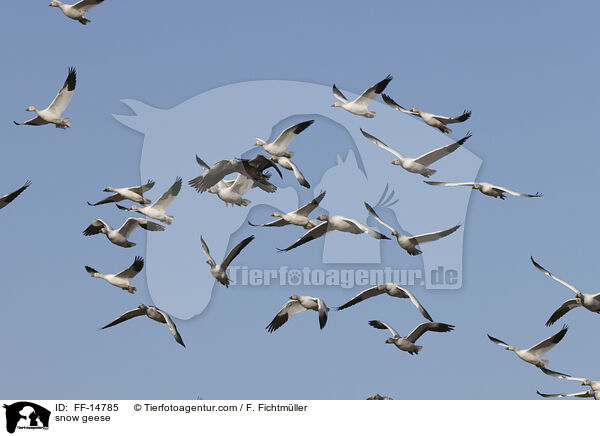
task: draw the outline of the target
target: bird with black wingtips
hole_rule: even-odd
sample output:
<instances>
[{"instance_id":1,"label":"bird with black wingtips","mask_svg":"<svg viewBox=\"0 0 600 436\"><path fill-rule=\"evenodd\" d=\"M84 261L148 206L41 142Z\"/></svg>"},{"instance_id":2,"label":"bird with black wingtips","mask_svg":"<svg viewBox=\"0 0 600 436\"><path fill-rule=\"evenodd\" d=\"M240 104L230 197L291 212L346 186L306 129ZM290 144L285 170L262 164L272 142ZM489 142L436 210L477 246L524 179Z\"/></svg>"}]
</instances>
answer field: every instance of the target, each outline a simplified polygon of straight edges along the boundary
<instances>
[{"instance_id":1,"label":"bird with black wingtips","mask_svg":"<svg viewBox=\"0 0 600 436\"><path fill-rule=\"evenodd\" d=\"M147 306L141 303L137 308L123 314L105 326L101 327L102 330L116 325L133 318L144 315L153 320L160 323L167 324L168 327L176 342L185 347L185 345L179 333L175 324L167 313L154 306Z\"/></svg>"},{"instance_id":2,"label":"bird with black wingtips","mask_svg":"<svg viewBox=\"0 0 600 436\"><path fill-rule=\"evenodd\" d=\"M148 206L141 208L136 205L128 207L124 207L118 204L116 206L121 210L130 211L134 211L146 216L151 219L155 219L169 225L173 223L174 217L170 215L166 214L166 212L179 193L182 185L182 178L178 177L168 190L164 192L158 200Z\"/></svg>"},{"instance_id":3,"label":"bird with black wingtips","mask_svg":"<svg viewBox=\"0 0 600 436\"><path fill-rule=\"evenodd\" d=\"M4 208L5 207L14 200L24 191L31 185L31 181L27 181L23 186L16 190L12 192L1 197L0 198L0 209Z\"/></svg>"},{"instance_id":4,"label":"bird with black wingtips","mask_svg":"<svg viewBox=\"0 0 600 436\"><path fill-rule=\"evenodd\" d=\"M23 123L13 122L17 125L22 125L39 126L49 124L54 124L57 128L66 129L70 127L71 123L71 119L62 117L63 113L67 108L71 101L76 87L76 68L70 67L68 71L68 76L56 97L46 109L40 110L33 106L29 106L25 111L35 112L38 116Z\"/></svg>"},{"instance_id":5,"label":"bird with black wingtips","mask_svg":"<svg viewBox=\"0 0 600 436\"><path fill-rule=\"evenodd\" d=\"M453 131L447 127L448 124L461 123L467 120L471 117L472 112L468 110L463 111L461 115L454 117L449 117L437 115L423 111L415 107L409 110L406 109L395 102L392 98L383 93L382 98L386 104L392 108L401 112L410 114L420 118L428 125L437 129L444 133L448 134Z\"/></svg>"},{"instance_id":6,"label":"bird with black wingtips","mask_svg":"<svg viewBox=\"0 0 600 436\"><path fill-rule=\"evenodd\" d=\"M341 101L335 102L330 107L340 107L353 114L369 118L375 117L376 113L375 111L370 111L369 108L370 104L376 99L376 97L382 93L393 78L390 74L386 78L364 91L360 96L353 101L350 102L336 86L334 83L333 88L333 93L334 97Z\"/></svg>"},{"instance_id":7,"label":"bird with black wingtips","mask_svg":"<svg viewBox=\"0 0 600 436\"><path fill-rule=\"evenodd\" d=\"M234 247L230 251L221 263L217 264L210 254L209 248L201 235L201 243L202 249L207 258L206 262L210 267L210 271L214 278L227 287L229 286L230 280L226 271L230 264L254 238L253 234L243 240Z\"/></svg>"},{"instance_id":8,"label":"bird with black wingtips","mask_svg":"<svg viewBox=\"0 0 600 436\"><path fill-rule=\"evenodd\" d=\"M572 285L561 279L555 276L539 264L531 256L531 261L535 267L546 275L570 289L575 293L575 298L565 301L550 317L546 323L547 326L551 326L559 319L573 309L579 307L583 307L592 312L596 313L600 313L600 293L593 294L589 293L584 293Z\"/></svg>"},{"instance_id":9,"label":"bird with black wingtips","mask_svg":"<svg viewBox=\"0 0 600 436\"><path fill-rule=\"evenodd\" d=\"M308 216L319 204L325 196L325 191L323 191L315 198L308 203L296 210L288 213L272 212L271 216L280 218L271 222L263 224L254 224L248 221L248 224L252 226L271 227L280 227L288 225L294 225L310 229L316 227L319 223L314 219L308 218Z\"/></svg>"},{"instance_id":10,"label":"bird with black wingtips","mask_svg":"<svg viewBox=\"0 0 600 436\"><path fill-rule=\"evenodd\" d=\"M267 152L273 156L276 156L290 158L295 154L292 152L288 152L287 149L290 144L295 137L302 132L312 124L314 123L314 120L308 120L284 129L282 133L272 142L268 143L264 140L260 138L256 138L256 142L254 145L263 147L262 148Z\"/></svg>"},{"instance_id":11,"label":"bird with black wingtips","mask_svg":"<svg viewBox=\"0 0 600 436\"><path fill-rule=\"evenodd\" d=\"M296 179L300 185L306 188L310 188L310 183L306 179L296 164L292 162L290 158L286 157L277 156L273 156L269 159L278 164L285 169L292 171Z\"/></svg>"},{"instance_id":12,"label":"bird with black wingtips","mask_svg":"<svg viewBox=\"0 0 600 436\"><path fill-rule=\"evenodd\" d=\"M86 271L94 278L100 278L105 280L110 284L127 291L132 294L136 292L136 287L132 286L130 282L143 268L144 264L144 260L141 256L136 256L131 266L120 272L115 274L105 274L101 273L89 266L85 266Z\"/></svg>"},{"instance_id":13,"label":"bird with black wingtips","mask_svg":"<svg viewBox=\"0 0 600 436\"><path fill-rule=\"evenodd\" d=\"M473 189L478 190L484 195L504 200L505 198L504 194L506 193L515 196L530 198L541 197L544 195L538 192L535 194L527 194L521 193L499 186L484 182L448 182L428 181L424 181L424 183L434 186L469 186Z\"/></svg>"},{"instance_id":14,"label":"bird with black wingtips","mask_svg":"<svg viewBox=\"0 0 600 436\"><path fill-rule=\"evenodd\" d=\"M98 219L94 220L82 233L86 236L90 236L100 234L106 235L110 242L118 246L129 248L135 246L136 244L127 240L136 228L140 227L148 231L164 231L165 227L148 219L129 217L120 228L114 229L108 225L105 221Z\"/></svg>"},{"instance_id":15,"label":"bird with black wingtips","mask_svg":"<svg viewBox=\"0 0 600 436\"><path fill-rule=\"evenodd\" d=\"M49 5L51 7L56 7L60 8L64 15L76 21L79 21L81 24L86 25L92 21L87 18L83 15L90 10L104 1L105 0L82 0L77 3L72 5L66 4L62 2L57 0L53 0Z\"/></svg>"},{"instance_id":16,"label":"bird with black wingtips","mask_svg":"<svg viewBox=\"0 0 600 436\"><path fill-rule=\"evenodd\" d=\"M559 332L550 337L527 349L521 349L507 344L501 340L493 337L488 334L488 338L494 343L504 348L509 351L513 351L521 360L536 366L542 369L546 368L549 362L546 360L541 359L541 357L557 345L565 336L568 330L568 326L565 325Z\"/></svg>"},{"instance_id":17,"label":"bird with black wingtips","mask_svg":"<svg viewBox=\"0 0 600 436\"><path fill-rule=\"evenodd\" d=\"M294 315L309 310L318 312L318 316L320 329L324 328L327 322L329 309L322 299L310 296L301 296L294 294L292 294L282 308L271 322L266 328L269 333L271 333L278 329L290 319Z\"/></svg>"},{"instance_id":18,"label":"bird with black wingtips","mask_svg":"<svg viewBox=\"0 0 600 436\"><path fill-rule=\"evenodd\" d=\"M419 324L410 334L405 337L401 337L396 330L389 325L379 320L371 320L368 324L377 329L389 330L393 336L393 337L386 339L385 343L389 344L393 344L399 349L407 352L412 355L417 354L421 351L422 347L415 344L415 343L422 335L428 331L437 332L449 332L453 330L455 326L449 324L437 322L430 322Z\"/></svg>"},{"instance_id":19,"label":"bird with black wingtips","mask_svg":"<svg viewBox=\"0 0 600 436\"><path fill-rule=\"evenodd\" d=\"M155 184L154 180L148 180L146 184L137 186L120 188L115 188L110 186L104 189L104 192L112 192L114 194L95 203L86 202L91 206L96 206L125 200L129 200L143 205L150 204L150 200L144 197L144 193L152 189Z\"/></svg>"}]
</instances>

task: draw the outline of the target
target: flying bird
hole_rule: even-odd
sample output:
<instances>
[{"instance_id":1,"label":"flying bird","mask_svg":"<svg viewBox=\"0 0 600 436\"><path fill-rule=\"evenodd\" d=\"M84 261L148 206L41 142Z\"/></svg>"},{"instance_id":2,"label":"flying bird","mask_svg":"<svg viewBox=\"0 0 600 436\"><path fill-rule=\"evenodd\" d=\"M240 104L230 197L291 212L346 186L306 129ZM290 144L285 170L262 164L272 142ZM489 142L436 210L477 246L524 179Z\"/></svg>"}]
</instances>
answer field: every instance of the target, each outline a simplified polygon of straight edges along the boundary
<instances>
[{"instance_id":1,"label":"flying bird","mask_svg":"<svg viewBox=\"0 0 600 436\"><path fill-rule=\"evenodd\" d=\"M575 293L575 298L565 301L551 316L546 323L546 326L551 326L559 319L571 310L578 307L583 307L592 312L596 313L600 313L600 293L592 294L582 292L572 285L558 278L541 266L531 256L531 261L535 267L546 275L570 289Z\"/></svg>"},{"instance_id":2,"label":"flying bird","mask_svg":"<svg viewBox=\"0 0 600 436\"><path fill-rule=\"evenodd\" d=\"M133 264L124 270L116 274L105 274L101 273L89 266L85 266L86 271L91 274L92 277L104 279L105 280L112 285L127 291L132 294L136 292L136 288L129 283L143 268L144 264L144 258L137 256L134 261Z\"/></svg>"},{"instance_id":3,"label":"flying bird","mask_svg":"<svg viewBox=\"0 0 600 436\"><path fill-rule=\"evenodd\" d=\"M408 298L412 303L426 319L433 322L433 320L427 311L410 291L401 287L394 283L384 283L372 287L361 292L348 301L337 308L337 310L343 310L369 298L384 294L386 294L392 297L402 298L404 299Z\"/></svg>"},{"instance_id":4,"label":"flying bird","mask_svg":"<svg viewBox=\"0 0 600 436\"><path fill-rule=\"evenodd\" d=\"M243 198L243 195L251 189L259 186L259 182L250 178L246 174L239 173L236 179L228 180L221 180L215 185L211 187L207 190L208 193L215 194L224 202L226 206L230 205L245 206L249 205L252 201ZM267 184L262 184L263 190L270 192L275 192L276 187L268 182ZM210 168L200 157L196 155L196 161L201 167L208 171Z\"/></svg>"},{"instance_id":5,"label":"flying bird","mask_svg":"<svg viewBox=\"0 0 600 436\"><path fill-rule=\"evenodd\" d=\"M151 205L141 208L136 205L129 207L124 207L118 204L116 205L119 209L127 211L134 211L144 215L149 218L158 220L169 225L172 224L174 217L165 213L179 193L182 185L182 178L178 177L172 186L167 191L163 193L161 197Z\"/></svg>"},{"instance_id":6,"label":"flying bird","mask_svg":"<svg viewBox=\"0 0 600 436\"><path fill-rule=\"evenodd\" d=\"M53 0L49 5L51 7L57 7L61 9L65 16L74 20L79 21L82 25L86 25L92 21L84 17L84 14L90 10L97 5L103 2L105 0L83 0L73 5L66 4L62 2L57 0Z\"/></svg>"},{"instance_id":7,"label":"flying bird","mask_svg":"<svg viewBox=\"0 0 600 436\"><path fill-rule=\"evenodd\" d=\"M568 380L581 382L581 386L589 386L593 390L600 393L600 381L596 381L585 378L574 377L566 374L561 373L547 369L541 369L546 374L556 378Z\"/></svg>"},{"instance_id":8,"label":"flying bird","mask_svg":"<svg viewBox=\"0 0 600 436\"><path fill-rule=\"evenodd\" d=\"M283 167L283 168L288 170L293 171L295 177L300 185L310 189L310 184L299 169L288 157L272 156L271 160L276 163Z\"/></svg>"},{"instance_id":9,"label":"flying bird","mask_svg":"<svg viewBox=\"0 0 600 436\"><path fill-rule=\"evenodd\" d=\"M551 398L574 397L582 397L580 398L591 397L596 400L600 400L600 392L590 389L585 391L565 394L561 393L555 394L548 394L537 391L535 392L539 395L546 398Z\"/></svg>"},{"instance_id":10,"label":"flying bird","mask_svg":"<svg viewBox=\"0 0 600 436\"><path fill-rule=\"evenodd\" d=\"M322 299L309 296L299 296L294 294L289 297L289 301L285 303L282 308L271 322L266 328L270 334L279 328L284 324L294 315L308 310L312 310L318 312L320 330L324 328L327 322L329 309Z\"/></svg>"},{"instance_id":11,"label":"flying bird","mask_svg":"<svg viewBox=\"0 0 600 436\"><path fill-rule=\"evenodd\" d=\"M325 190L322 193L310 202L295 211L284 214L277 212L272 213L271 216L280 218L279 219L265 224L256 225L248 221L248 224L252 226L273 227L280 227L288 225L294 225L310 229L315 227L319 224L315 219L308 218L308 216L319 204L325 196Z\"/></svg>"},{"instance_id":12,"label":"flying bird","mask_svg":"<svg viewBox=\"0 0 600 436\"><path fill-rule=\"evenodd\" d=\"M559 332L552 336L529 348L524 350L517 348L491 336L488 333L488 338L494 343L510 351L513 351L521 359L540 368L541 369L546 368L549 362L546 360L541 359L541 357L552 349L557 344L561 341L568 331L568 327L565 325Z\"/></svg>"},{"instance_id":13,"label":"flying bird","mask_svg":"<svg viewBox=\"0 0 600 436\"><path fill-rule=\"evenodd\" d=\"M143 194L153 188L155 182L149 179L146 184L132 187L118 188L108 187L104 189L104 192L112 192L114 194L100 201L93 204L89 202L86 203L91 206L95 206L109 203L118 202L125 200L129 200L144 205L152 203L149 199L144 198Z\"/></svg>"},{"instance_id":14,"label":"flying bird","mask_svg":"<svg viewBox=\"0 0 600 436\"><path fill-rule=\"evenodd\" d=\"M386 104L396 110L416 116L422 119L427 124L432 127L436 128L442 132L448 134L452 132L452 130L446 126L449 124L460 123L469 119L472 113L473 112L465 110L460 116L454 117L449 117L437 115L423 111L417 108L413 108L408 110L399 105L391 98L383 93L382 98Z\"/></svg>"},{"instance_id":15,"label":"flying bird","mask_svg":"<svg viewBox=\"0 0 600 436\"><path fill-rule=\"evenodd\" d=\"M217 264L210 254L209 248L201 235L201 242L202 250L208 259L206 262L210 267L210 271L214 278L227 287L229 286L230 281L227 275L226 271L230 264L240 253L254 238L254 235L248 237L239 243L231 250L220 264Z\"/></svg>"},{"instance_id":16,"label":"flying bird","mask_svg":"<svg viewBox=\"0 0 600 436\"><path fill-rule=\"evenodd\" d=\"M391 333L394 336L386 339L385 343L394 344L397 348L410 354L418 354L422 347L414 344L422 335L428 331L437 332L448 332L454 329L453 325L437 322L430 322L419 324L407 337L401 337L392 327L385 323L378 320L371 320L368 324L377 329L388 329Z\"/></svg>"},{"instance_id":17,"label":"flying bird","mask_svg":"<svg viewBox=\"0 0 600 436\"><path fill-rule=\"evenodd\" d=\"M461 225L457 225L448 229L430 233L412 236L402 235L395 229L387 224L382 220L380 218L369 204L365 202L365 206L369 213L380 223L392 231L392 235L395 236L400 247L407 251L411 255L417 255L423 252L416 247L421 244L438 240L455 232Z\"/></svg>"},{"instance_id":18,"label":"flying bird","mask_svg":"<svg viewBox=\"0 0 600 436\"><path fill-rule=\"evenodd\" d=\"M349 102L342 92L337 88L335 84L333 86L333 95L341 102L334 102L330 107L341 107L350 113L368 118L374 118L377 112L368 110L370 104L384 91L386 87L393 78L390 74L386 78L366 90L357 98L353 101Z\"/></svg>"},{"instance_id":19,"label":"flying bird","mask_svg":"<svg viewBox=\"0 0 600 436\"><path fill-rule=\"evenodd\" d=\"M0 198L0 209L4 208L6 206L10 203L15 199L32 184L28 180L22 187L12 192L1 197Z\"/></svg>"},{"instance_id":20,"label":"flying bird","mask_svg":"<svg viewBox=\"0 0 600 436\"><path fill-rule=\"evenodd\" d=\"M129 237L138 226L149 231L164 231L165 227L157 223L141 218L129 217L119 229L113 229L104 221L100 219L95 220L82 232L86 236L101 234L105 234L111 243L122 247L127 248L135 246L135 243L128 241Z\"/></svg>"},{"instance_id":21,"label":"flying bird","mask_svg":"<svg viewBox=\"0 0 600 436\"><path fill-rule=\"evenodd\" d=\"M314 120L309 120L297 124L287 128L272 142L268 143L264 140L260 138L256 138L257 141L254 145L263 147L264 150L273 156L276 156L290 158L295 154L292 152L288 152L287 149L293 139L307 128L314 123Z\"/></svg>"},{"instance_id":22,"label":"flying bird","mask_svg":"<svg viewBox=\"0 0 600 436\"><path fill-rule=\"evenodd\" d=\"M72 66L68 71L68 76L58 94L49 106L43 110L39 110L34 106L30 106L25 110L31 112L36 112L37 116L23 123L13 122L17 125L24 125L39 126L49 124L54 124L57 128L66 129L70 127L71 123L71 119L62 117L63 113L66 109L71 101L76 85L76 70Z\"/></svg>"},{"instance_id":23,"label":"flying bird","mask_svg":"<svg viewBox=\"0 0 600 436\"><path fill-rule=\"evenodd\" d=\"M461 182L457 183L453 182L443 182L423 181L426 183L433 186L470 186L474 189L478 190L485 195L504 200L505 198L504 194L507 193L514 196L526 197L530 198L535 197L542 197L543 195L538 192L535 194L525 194L516 192L503 187L498 186L485 182Z\"/></svg>"},{"instance_id":24,"label":"flying bird","mask_svg":"<svg viewBox=\"0 0 600 436\"><path fill-rule=\"evenodd\" d=\"M323 222L322 223L311 229L290 246L284 249L278 249L278 251L288 251L333 231L339 231L354 234L361 234L365 233L376 239L389 239L388 237L370 228L356 220L344 217L345 216L328 216L324 214L320 214L316 219Z\"/></svg>"},{"instance_id":25,"label":"flying bird","mask_svg":"<svg viewBox=\"0 0 600 436\"><path fill-rule=\"evenodd\" d=\"M425 177L429 177L437 172L435 170L427 167L456 150L472 136L469 132L465 137L457 141L431 151L417 158L410 158L406 157L397 151L391 148L374 136L360 129L363 136L381 148L395 155L397 158L390 162L394 165L400 166L407 171L412 173L419 174Z\"/></svg>"},{"instance_id":26,"label":"flying bird","mask_svg":"<svg viewBox=\"0 0 600 436\"><path fill-rule=\"evenodd\" d=\"M141 303L137 308L127 312L120 316L116 319L100 329L104 329L119 324L132 318L144 315L151 319L160 323L167 324L171 333L173 336L176 342L185 347L185 345L177 329L175 324L167 313L154 306L147 306Z\"/></svg>"},{"instance_id":27,"label":"flying bird","mask_svg":"<svg viewBox=\"0 0 600 436\"><path fill-rule=\"evenodd\" d=\"M268 181L270 175L262 172L271 167L275 169L282 179L282 173L274 162L259 153L258 155L251 159L225 159L218 162L203 174L189 181L188 184L197 190L199 193L204 192L221 181L226 176L235 172L242 174L254 180L257 186L267 192L274 192L277 188ZM201 166L205 166L198 162Z\"/></svg>"}]
</instances>

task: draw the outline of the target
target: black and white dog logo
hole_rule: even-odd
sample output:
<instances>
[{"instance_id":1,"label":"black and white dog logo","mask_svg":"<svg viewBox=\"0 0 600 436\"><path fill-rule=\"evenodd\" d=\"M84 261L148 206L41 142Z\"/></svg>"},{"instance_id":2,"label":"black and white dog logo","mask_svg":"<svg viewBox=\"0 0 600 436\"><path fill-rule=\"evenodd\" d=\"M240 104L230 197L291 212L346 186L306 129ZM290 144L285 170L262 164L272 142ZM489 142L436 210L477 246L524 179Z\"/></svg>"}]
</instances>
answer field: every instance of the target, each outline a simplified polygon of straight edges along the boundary
<instances>
[{"instance_id":1,"label":"black and white dog logo","mask_svg":"<svg viewBox=\"0 0 600 436\"><path fill-rule=\"evenodd\" d=\"M2 405L6 410L6 428L9 433L14 433L16 429L48 429L51 412L43 407L31 402L22 401L7 405Z\"/></svg>"}]
</instances>

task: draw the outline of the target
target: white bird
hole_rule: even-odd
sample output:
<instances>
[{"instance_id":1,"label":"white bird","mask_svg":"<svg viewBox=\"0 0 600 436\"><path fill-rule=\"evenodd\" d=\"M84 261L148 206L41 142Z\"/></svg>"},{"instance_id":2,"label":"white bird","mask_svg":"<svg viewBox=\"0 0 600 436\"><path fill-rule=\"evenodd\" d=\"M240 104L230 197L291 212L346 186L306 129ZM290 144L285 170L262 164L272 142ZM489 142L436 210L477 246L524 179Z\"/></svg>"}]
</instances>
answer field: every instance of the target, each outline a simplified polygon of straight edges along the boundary
<instances>
[{"instance_id":1,"label":"white bird","mask_svg":"<svg viewBox=\"0 0 600 436\"><path fill-rule=\"evenodd\" d=\"M227 205L248 206L252 201L243 198L243 196L251 188L259 186L259 182L252 179L242 173L239 173L237 178L232 180L220 180L218 183L207 190L208 193L215 194ZM209 171L210 167L198 156L196 154L196 160L199 165L206 170ZM276 186L269 184L263 184L263 188L268 192L275 192Z\"/></svg>"},{"instance_id":2,"label":"white bird","mask_svg":"<svg viewBox=\"0 0 600 436\"><path fill-rule=\"evenodd\" d=\"M172 224L174 217L165 213L181 190L182 182L182 178L178 177L172 186L167 191L163 193L161 197L151 205L141 208L136 205L134 205L128 208L117 204L117 207L122 210L130 211L134 211L144 215L150 218L158 220L169 225Z\"/></svg>"},{"instance_id":3,"label":"white bird","mask_svg":"<svg viewBox=\"0 0 600 436\"><path fill-rule=\"evenodd\" d=\"M256 138L257 142L253 145L263 147L263 149L272 155L277 156L290 158L293 157L294 152L288 152L287 148L295 137L315 122L312 120L308 121L302 122L287 128L272 142L268 143L264 140L260 138Z\"/></svg>"},{"instance_id":4,"label":"white bird","mask_svg":"<svg viewBox=\"0 0 600 436\"><path fill-rule=\"evenodd\" d=\"M210 267L210 272L214 278L227 287L229 286L230 280L227 275L226 271L229 265L254 238L254 235L248 237L239 243L233 248L231 250L220 264L217 264L210 254L209 248L201 235L201 240L202 250L208 259L206 262Z\"/></svg>"},{"instance_id":5,"label":"white bird","mask_svg":"<svg viewBox=\"0 0 600 436\"><path fill-rule=\"evenodd\" d=\"M413 108L408 110L399 105L391 98L387 95L383 94L382 98L386 104L396 110L416 116L422 119L427 124L443 132L448 134L453 131L447 127L447 124L460 123L469 119L471 115L471 111L465 110L460 116L454 117L449 117L437 115L423 111L417 108Z\"/></svg>"},{"instance_id":6,"label":"white bird","mask_svg":"<svg viewBox=\"0 0 600 436\"><path fill-rule=\"evenodd\" d=\"M319 223L314 219L307 218L308 216L319 204L325 196L325 191L310 202L295 211L284 214L277 212L272 213L271 216L280 218L279 219L265 224L256 225L248 221L248 224L252 226L273 227L280 227L288 225L294 225L310 229L316 227Z\"/></svg>"},{"instance_id":7,"label":"white bird","mask_svg":"<svg viewBox=\"0 0 600 436\"><path fill-rule=\"evenodd\" d=\"M380 284L367 289L361 292L348 301L337 308L337 310L342 310L352 306L366 299L379 295L386 294L390 296L404 299L408 298L424 317L430 321L433 321L430 315L413 294L408 290L394 283L383 283L385 284Z\"/></svg>"},{"instance_id":8,"label":"white bird","mask_svg":"<svg viewBox=\"0 0 600 436\"><path fill-rule=\"evenodd\" d=\"M429 168L428 166L448 155L457 149L469 139L472 135L469 133L461 139L445 146L438 148L416 158L410 158L403 155L399 152L391 148L374 136L360 129L364 137L383 149L395 155L397 158L390 162L394 165L400 166L407 171L412 173L419 174L425 177L429 177L437 171Z\"/></svg>"},{"instance_id":9,"label":"white bird","mask_svg":"<svg viewBox=\"0 0 600 436\"><path fill-rule=\"evenodd\" d=\"M284 249L278 249L278 251L288 251L333 231L338 231L355 234L360 234L365 233L376 239L389 239L388 237L370 228L356 220L341 216L328 216L324 214L320 214L316 219L323 222L307 232L290 246Z\"/></svg>"},{"instance_id":10,"label":"white bird","mask_svg":"<svg viewBox=\"0 0 600 436\"><path fill-rule=\"evenodd\" d=\"M277 163L285 169L293 171L295 177L299 183L301 185L307 188L311 188L309 183L304 176L297 166L287 157L276 156L272 156L271 159L272 161Z\"/></svg>"},{"instance_id":11,"label":"white bird","mask_svg":"<svg viewBox=\"0 0 600 436\"><path fill-rule=\"evenodd\" d=\"M575 292L576 297L566 301L553 313L545 325L549 326L553 324L559 319L571 310L578 307L583 307L592 312L596 313L600 313L600 293L592 294L582 292L572 285L558 278L541 266L531 256L531 261L536 268L548 276Z\"/></svg>"},{"instance_id":12,"label":"white bird","mask_svg":"<svg viewBox=\"0 0 600 436\"><path fill-rule=\"evenodd\" d=\"M380 223L392 231L392 235L395 236L400 247L407 251L411 255L417 255L423 252L416 247L421 244L438 240L455 232L461 225L459 224L451 228L435 232L412 236L402 235L395 229L387 224L382 220L380 218L369 204L365 202L365 206L370 214Z\"/></svg>"},{"instance_id":13,"label":"white bird","mask_svg":"<svg viewBox=\"0 0 600 436\"><path fill-rule=\"evenodd\" d=\"M119 229L113 229L104 221L100 219L97 219L90 224L83 232L84 236L89 236L99 234L101 233L106 235L110 242L121 247L127 248L135 246L136 244L127 240L136 228L139 227L149 231L164 231L165 227L157 223L141 218L129 217Z\"/></svg>"},{"instance_id":14,"label":"white bird","mask_svg":"<svg viewBox=\"0 0 600 436\"><path fill-rule=\"evenodd\" d=\"M92 21L84 17L84 14L97 5L103 2L105 0L82 0L77 3L73 5L66 4L62 2L57 0L53 0L49 5L51 7L57 7L61 9L65 16L74 20L79 21L82 25L86 25Z\"/></svg>"},{"instance_id":15,"label":"white bird","mask_svg":"<svg viewBox=\"0 0 600 436\"><path fill-rule=\"evenodd\" d=\"M600 381L596 381L585 378L574 377L566 374L561 373L547 369L541 369L546 374L556 378L575 381L581 382L581 386L588 386L595 391L600 392Z\"/></svg>"},{"instance_id":16,"label":"white bird","mask_svg":"<svg viewBox=\"0 0 600 436\"><path fill-rule=\"evenodd\" d=\"M105 329L123 322L132 318L144 315L151 319L160 323L167 324L171 333L176 341L185 348L185 345L179 333L175 324L167 313L154 306L147 306L141 303L137 308L127 312L120 316L116 319L100 329Z\"/></svg>"},{"instance_id":17,"label":"white bird","mask_svg":"<svg viewBox=\"0 0 600 436\"><path fill-rule=\"evenodd\" d=\"M366 90L357 98L353 101L349 102L342 92L337 88L335 84L333 86L333 95L341 102L334 102L330 107L341 107L350 113L368 118L373 118L377 113L368 109L370 104L384 91L386 87L393 78L390 74L386 78Z\"/></svg>"},{"instance_id":18,"label":"white bird","mask_svg":"<svg viewBox=\"0 0 600 436\"><path fill-rule=\"evenodd\" d=\"M319 298L308 296L299 296L294 294L289 297L289 301L285 303L281 310L277 314L271 322L266 328L270 334L279 328L284 324L294 315L308 310L312 310L318 312L318 316L320 329L324 328L327 322L329 309L323 300Z\"/></svg>"},{"instance_id":19,"label":"white bird","mask_svg":"<svg viewBox=\"0 0 600 436\"><path fill-rule=\"evenodd\" d=\"M30 106L25 110L31 112L36 112L37 117L21 123L13 121L15 125L26 125L39 126L49 124L55 124L56 128L66 129L70 127L71 123L71 119L62 117L63 113L70 103L76 87L76 70L72 66L68 71L68 76L58 94L49 106L43 110L39 110L34 106Z\"/></svg>"},{"instance_id":20,"label":"white bird","mask_svg":"<svg viewBox=\"0 0 600 436\"><path fill-rule=\"evenodd\" d=\"M133 264L124 270L116 274L105 274L101 273L89 266L85 266L86 271L91 274L92 277L104 279L105 280L112 285L127 291L132 294L136 292L136 288L130 284L130 280L134 278L143 268L144 264L144 260L142 257L136 256Z\"/></svg>"},{"instance_id":21,"label":"white bird","mask_svg":"<svg viewBox=\"0 0 600 436\"><path fill-rule=\"evenodd\" d=\"M573 393L563 394L562 393L556 394L547 394L536 391L537 394L543 397L547 398L551 398L574 397L581 397L579 398L591 397L596 400L600 400L600 392L590 389L585 391Z\"/></svg>"},{"instance_id":22,"label":"white bird","mask_svg":"<svg viewBox=\"0 0 600 436\"><path fill-rule=\"evenodd\" d=\"M273 167L282 179L282 173L274 162L259 153L258 155L251 159L224 159L216 163L213 167L208 167L200 158L196 157L197 163L207 170L205 173L189 181L188 184L201 193L216 185L228 175L237 172L254 180L256 186L269 193L275 192L277 188L269 182L270 174L263 173L268 167Z\"/></svg>"},{"instance_id":23,"label":"white bird","mask_svg":"<svg viewBox=\"0 0 600 436\"><path fill-rule=\"evenodd\" d=\"M104 192L113 192L114 194L94 204L87 202L89 206L93 206L126 200L129 200L143 205L152 203L149 199L144 198L143 194L152 188L155 184L155 182L149 179L146 184L132 187L118 188L108 187L104 189Z\"/></svg>"},{"instance_id":24,"label":"white bird","mask_svg":"<svg viewBox=\"0 0 600 436\"><path fill-rule=\"evenodd\" d=\"M546 360L541 359L541 357L548 352L563 339L568 330L568 326L564 326L559 332L552 336L529 348L524 350L517 348L491 336L488 333L488 338L494 343L510 351L513 351L521 359L540 368L541 369L546 368L549 362Z\"/></svg>"},{"instance_id":25,"label":"white bird","mask_svg":"<svg viewBox=\"0 0 600 436\"><path fill-rule=\"evenodd\" d=\"M397 348L410 354L418 354L422 347L414 344L422 335L428 331L437 332L448 332L454 329L453 325L437 322L433 322L423 323L419 325L406 337L401 337L392 327L385 323L378 320L371 320L368 324L377 329L388 329L394 337L390 338L387 338L385 343L394 344Z\"/></svg>"},{"instance_id":26,"label":"white bird","mask_svg":"<svg viewBox=\"0 0 600 436\"><path fill-rule=\"evenodd\" d=\"M543 195L538 192L535 194L525 194L516 192L503 187L498 186L485 182L443 182L423 181L426 183L433 186L470 186L474 189L478 190L485 195L505 200L504 192L514 196L526 197L530 198L535 197L542 197Z\"/></svg>"},{"instance_id":27,"label":"white bird","mask_svg":"<svg viewBox=\"0 0 600 436\"><path fill-rule=\"evenodd\" d=\"M27 181L22 187L8 194L1 197L0 198L0 209L4 208L6 206L10 203L16 198L25 190L31 185L31 181Z\"/></svg>"}]
</instances>

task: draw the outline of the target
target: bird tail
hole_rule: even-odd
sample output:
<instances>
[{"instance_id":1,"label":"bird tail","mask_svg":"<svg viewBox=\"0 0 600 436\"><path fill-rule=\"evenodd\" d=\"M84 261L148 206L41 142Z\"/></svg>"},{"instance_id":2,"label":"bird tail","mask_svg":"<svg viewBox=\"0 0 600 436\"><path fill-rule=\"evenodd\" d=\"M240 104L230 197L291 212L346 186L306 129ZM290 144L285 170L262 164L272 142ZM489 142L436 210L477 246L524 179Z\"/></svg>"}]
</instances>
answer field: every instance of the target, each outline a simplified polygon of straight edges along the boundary
<instances>
[{"instance_id":1,"label":"bird tail","mask_svg":"<svg viewBox=\"0 0 600 436\"><path fill-rule=\"evenodd\" d=\"M91 22L91 20L84 17L83 17L78 20L81 24L86 25Z\"/></svg>"},{"instance_id":2,"label":"bird tail","mask_svg":"<svg viewBox=\"0 0 600 436\"><path fill-rule=\"evenodd\" d=\"M432 169L428 168L424 170L423 175L425 177L429 177L437 172L437 170Z\"/></svg>"},{"instance_id":3,"label":"bird tail","mask_svg":"<svg viewBox=\"0 0 600 436\"><path fill-rule=\"evenodd\" d=\"M414 352L418 355L419 351L422 351L420 350L424 347L420 346L417 345Z\"/></svg>"},{"instance_id":4,"label":"bird tail","mask_svg":"<svg viewBox=\"0 0 600 436\"><path fill-rule=\"evenodd\" d=\"M416 248L412 248L412 249L407 250L410 255L414 256L418 255L422 253L422 251Z\"/></svg>"},{"instance_id":5,"label":"bird tail","mask_svg":"<svg viewBox=\"0 0 600 436\"><path fill-rule=\"evenodd\" d=\"M71 119L69 118L63 118L61 121L61 123L56 125L57 128L61 128L63 129L70 128L71 124Z\"/></svg>"}]
</instances>

